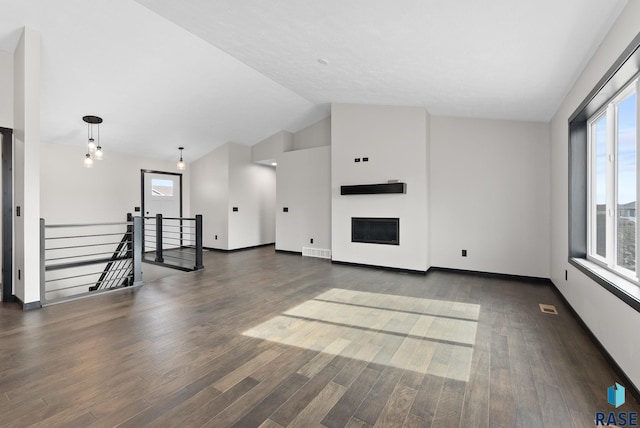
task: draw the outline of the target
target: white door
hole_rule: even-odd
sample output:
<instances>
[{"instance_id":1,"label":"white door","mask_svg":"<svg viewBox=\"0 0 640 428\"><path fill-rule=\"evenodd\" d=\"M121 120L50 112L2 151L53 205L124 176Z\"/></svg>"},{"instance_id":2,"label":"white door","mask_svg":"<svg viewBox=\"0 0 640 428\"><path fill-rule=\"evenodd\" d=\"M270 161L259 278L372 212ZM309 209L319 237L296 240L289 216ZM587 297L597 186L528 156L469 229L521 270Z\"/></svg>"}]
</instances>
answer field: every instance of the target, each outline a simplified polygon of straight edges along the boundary
<instances>
[{"instance_id":1,"label":"white door","mask_svg":"<svg viewBox=\"0 0 640 428\"><path fill-rule=\"evenodd\" d=\"M156 246L155 233L156 224L155 217L158 213L163 215L163 249L177 248L181 246L181 233L180 222L174 219L181 217L181 175L177 174L154 172L143 172L143 187L144 191L143 200L143 215L145 218L145 252L154 251Z\"/></svg>"}]
</instances>

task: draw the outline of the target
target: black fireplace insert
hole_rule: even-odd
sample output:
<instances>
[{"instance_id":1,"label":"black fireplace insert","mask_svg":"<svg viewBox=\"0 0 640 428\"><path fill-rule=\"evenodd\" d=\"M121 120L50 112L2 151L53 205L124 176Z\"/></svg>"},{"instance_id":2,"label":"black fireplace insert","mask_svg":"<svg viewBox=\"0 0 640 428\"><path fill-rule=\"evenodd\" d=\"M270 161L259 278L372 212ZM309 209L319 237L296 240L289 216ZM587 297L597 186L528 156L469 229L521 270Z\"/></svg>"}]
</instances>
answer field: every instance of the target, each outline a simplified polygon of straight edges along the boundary
<instances>
[{"instance_id":1,"label":"black fireplace insert","mask_svg":"<svg viewBox=\"0 0 640 428\"><path fill-rule=\"evenodd\" d=\"M399 218L372 218L352 217L352 242L394 245L399 245Z\"/></svg>"}]
</instances>

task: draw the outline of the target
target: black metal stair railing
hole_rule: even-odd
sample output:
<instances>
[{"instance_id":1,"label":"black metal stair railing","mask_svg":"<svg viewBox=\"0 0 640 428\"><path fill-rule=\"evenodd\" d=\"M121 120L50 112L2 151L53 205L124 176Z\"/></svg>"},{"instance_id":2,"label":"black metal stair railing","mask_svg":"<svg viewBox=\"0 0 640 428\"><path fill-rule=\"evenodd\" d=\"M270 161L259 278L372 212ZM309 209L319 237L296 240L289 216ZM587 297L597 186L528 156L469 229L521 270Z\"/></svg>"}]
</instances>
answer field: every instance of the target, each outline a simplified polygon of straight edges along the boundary
<instances>
[{"instance_id":1,"label":"black metal stair railing","mask_svg":"<svg viewBox=\"0 0 640 428\"><path fill-rule=\"evenodd\" d=\"M124 233L109 262L108 262L95 285L89 287L89 291L95 291L103 289L111 289L121 287L125 287L133 284L133 265L132 261L133 241L133 216L128 212L127 217L128 224L126 232Z\"/></svg>"},{"instance_id":2,"label":"black metal stair railing","mask_svg":"<svg viewBox=\"0 0 640 428\"><path fill-rule=\"evenodd\" d=\"M141 261L142 257L142 218L127 214L127 222L82 224L69 224L47 225L44 219L40 219L41 261L41 301L45 304L76 298L102 291L124 287L142 285ZM121 239L114 242L116 236Z\"/></svg>"},{"instance_id":3,"label":"black metal stair railing","mask_svg":"<svg viewBox=\"0 0 640 428\"><path fill-rule=\"evenodd\" d=\"M152 217L144 217L143 260L145 262L185 271L193 271L203 269L202 215L197 215L193 218L177 217L165 217L160 214Z\"/></svg>"}]
</instances>

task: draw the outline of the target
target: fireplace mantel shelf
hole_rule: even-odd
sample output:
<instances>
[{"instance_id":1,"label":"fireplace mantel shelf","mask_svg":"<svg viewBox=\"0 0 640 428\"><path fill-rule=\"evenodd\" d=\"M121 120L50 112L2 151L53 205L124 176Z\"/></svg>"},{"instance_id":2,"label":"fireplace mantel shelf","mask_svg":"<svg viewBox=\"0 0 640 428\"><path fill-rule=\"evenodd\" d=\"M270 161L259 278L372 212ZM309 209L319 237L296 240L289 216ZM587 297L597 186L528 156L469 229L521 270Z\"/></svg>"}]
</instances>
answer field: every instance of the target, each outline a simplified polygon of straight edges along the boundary
<instances>
[{"instance_id":1,"label":"fireplace mantel shelf","mask_svg":"<svg viewBox=\"0 0 640 428\"><path fill-rule=\"evenodd\" d=\"M393 183L374 184L354 185L347 185L341 186L341 195L355 195L378 194L402 194L406 193L406 183L402 182L397 182Z\"/></svg>"}]
</instances>

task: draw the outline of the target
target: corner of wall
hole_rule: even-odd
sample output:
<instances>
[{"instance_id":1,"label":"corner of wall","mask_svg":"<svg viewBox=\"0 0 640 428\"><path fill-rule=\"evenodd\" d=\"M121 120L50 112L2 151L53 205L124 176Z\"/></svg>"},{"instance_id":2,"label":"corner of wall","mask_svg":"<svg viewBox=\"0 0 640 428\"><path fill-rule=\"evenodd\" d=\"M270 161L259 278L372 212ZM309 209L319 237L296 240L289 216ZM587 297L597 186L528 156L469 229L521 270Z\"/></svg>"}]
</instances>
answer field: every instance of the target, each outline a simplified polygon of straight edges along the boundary
<instances>
[{"instance_id":1,"label":"corner of wall","mask_svg":"<svg viewBox=\"0 0 640 428\"><path fill-rule=\"evenodd\" d=\"M255 162L273 161L279 154L293 149L293 135L287 131L283 130L271 136L250 147L251 155L251 160Z\"/></svg>"},{"instance_id":2,"label":"corner of wall","mask_svg":"<svg viewBox=\"0 0 640 428\"><path fill-rule=\"evenodd\" d=\"M432 228L431 215L431 166L430 168L431 160L431 116L428 110L425 109L425 138L426 156L425 160L426 174L426 189L427 193L426 198L426 213L427 211L426 236L425 241L427 246L426 251L427 251L426 264L426 270L430 269L431 265L431 232Z\"/></svg>"},{"instance_id":3,"label":"corner of wall","mask_svg":"<svg viewBox=\"0 0 640 428\"><path fill-rule=\"evenodd\" d=\"M13 128L14 116L14 64L13 53L0 51L0 127Z\"/></svg>"},{"instance_id":4,"label":"corner of wall","mask_svg":"<svg viewBox=\"0 0 640 428\"><path fill-rule=\"evenodd\" d=\"M229 166L228 203L227 209L228 216L228 249L246 248L275 242L275 198L276 182L274 169L270 166L262 165L252 162L253 152L251 147L234 144L230 145ZM285 133L279 133L280 137L284 137Z\"/></svg>"},{"instance_id":5,"label":"corner of wall","mask_svg":"<svg viewBox=\"0 0 640 428\"><path fill-rule=\"evenodd\" d=\"M282 151L285 152L289 151L294 150L294 135L291 133L287 131L282 131Z\"/></svg>"},{"instance_id":6,"label":"corner of wall","mask_svg":"<svg viewBox=\"0 0 640 428\"><path fill-rule=\"evenodd\" d=\"M226 144L217 148L190 164L190 194L191 198L190 205L192 212L203 215L203 243L205 247L225 250L228 249L229 225L229 166L230 144Z\"/></svg>"},{"instance_id":7,"label":"corner of wall","mask_svg":"<svg viewBox=\"0 0 640 428\"><path fill-rule=\"evenodd\" d=\"M329 116L325 118L305 128L304 128L293 134L293 145L291 150L301 150L331 145L331 117Z\"/></svg>"},{"instance_id":8,"label":"corner of wall","mask_svg":"<svg viewBox=\"0 0 640 428\"><path fill-rule=\"evenodd\" d=\"M40 300L40 243L39 234L27 232L39 230L40 224L40 76L41 72L40 33L25 26L14 55L14 98L13 102L14 112L14 178L14 205L22 207L22 216L14 217L14 281L14 294L26 304Z\"/></svg>"}]
</instances>

